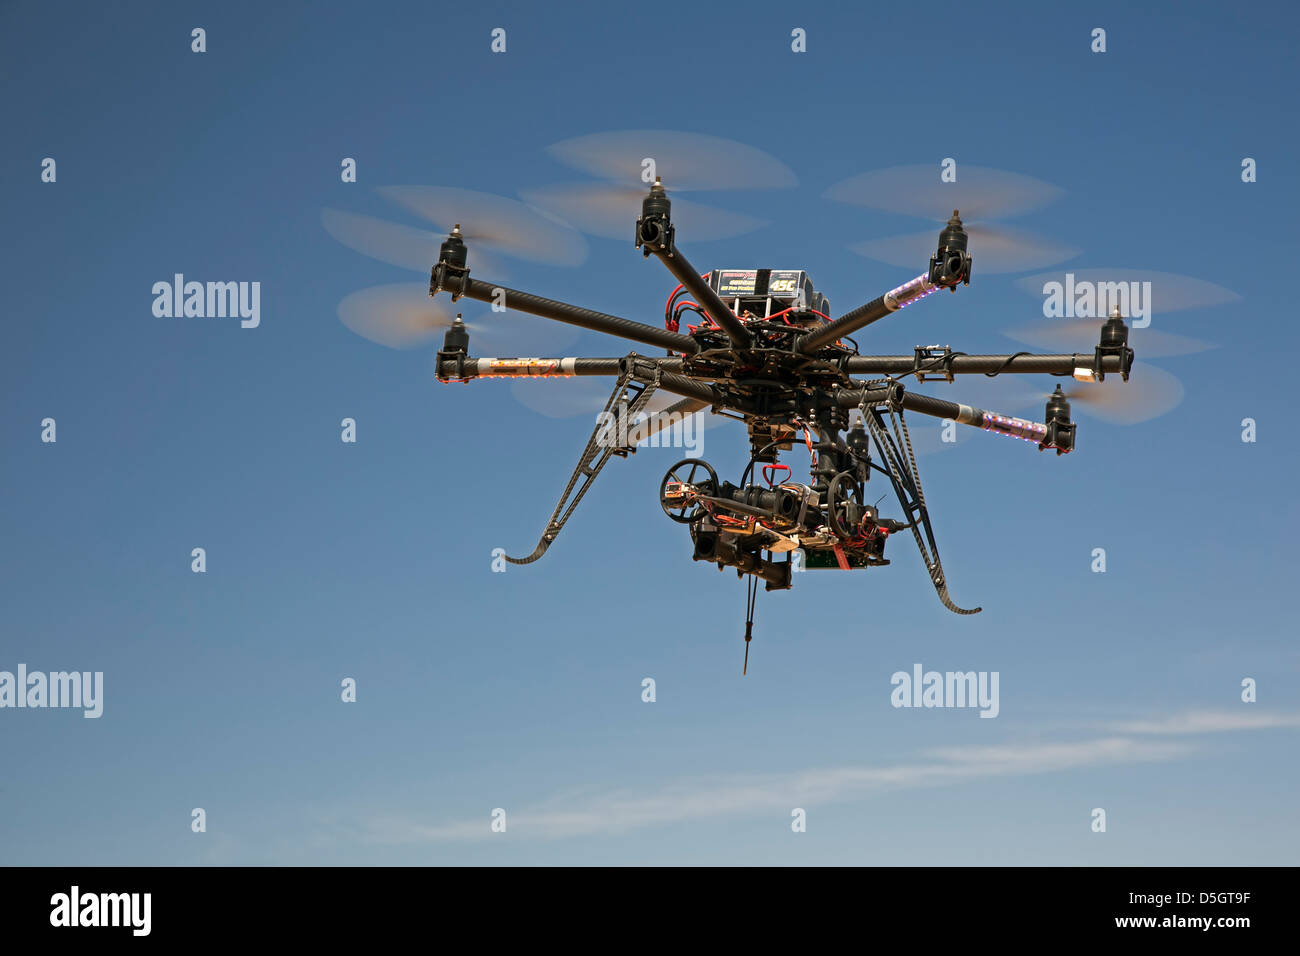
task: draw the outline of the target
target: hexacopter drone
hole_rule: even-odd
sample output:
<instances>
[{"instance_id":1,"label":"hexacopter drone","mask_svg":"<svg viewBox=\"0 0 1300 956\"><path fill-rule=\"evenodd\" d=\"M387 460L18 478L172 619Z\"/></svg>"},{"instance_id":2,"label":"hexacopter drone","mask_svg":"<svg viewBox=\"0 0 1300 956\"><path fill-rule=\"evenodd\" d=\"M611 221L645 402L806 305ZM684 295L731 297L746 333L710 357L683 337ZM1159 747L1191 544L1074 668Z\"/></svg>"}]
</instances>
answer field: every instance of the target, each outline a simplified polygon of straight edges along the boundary
<instances>
[{"instance_id":1,"label":"hexacopter drone","mask_svg":"<svg viewBox=\"0 0 1300 956\"><path fill-rule=\"evenodd\" d=\"M920 382L974 374L1031 373L1100 381L1109 373L1127 380L1134 359L1124 318L1116 310L1103 325L1093 354L970 355L939 346L917 347L911 355L861 355L848 335L941 289L969 284L972 265L967 235L957 210L943 228L926 272L832 321L827 303L803 271L764 269L697 271L677 247L669 197L657 178L645 197L635 225L635 247L660 259L679 284L666 303L664 329L503 287L471 276L459 224L442 243L428 291L506 305L517 310L667 350L666 356L531 358L471 358L468 329L459 316L447 331L436 364L439 382L468 382L477 378L609 376L616 380L605 409L534 551L510 562L528 564L544 555L610 458L634 452L625 424L643 414L652 395L660 389L681 399L635 432L640 440L680 415L706 410L745 422L751 447L751 459L738 484L720 480L714 468L701 459L685 459L670 468L660 484L660 504L669 518L689 527L695 559L750 575L748 641L757 579L771 590L791 587L791 555L800 551L804 568L851 569L885 565L884 551L889 535L910 529L943 606L961 615L980 611L957 607L949 595L904 413L908 410L1032 442L1059 455L1073 450L1075 437L1069 402L1059 386L1047 401L1043 423L1025 420L908 391L898 379L910 375ZM882 474L898 498L902 518L884 518L864 497L872 471ZM794 481L778 452L791 449L802 435L812 458L809 482ZM685 312L699 316L699 324L679 330Z\"/></svg>"}]
</instances>

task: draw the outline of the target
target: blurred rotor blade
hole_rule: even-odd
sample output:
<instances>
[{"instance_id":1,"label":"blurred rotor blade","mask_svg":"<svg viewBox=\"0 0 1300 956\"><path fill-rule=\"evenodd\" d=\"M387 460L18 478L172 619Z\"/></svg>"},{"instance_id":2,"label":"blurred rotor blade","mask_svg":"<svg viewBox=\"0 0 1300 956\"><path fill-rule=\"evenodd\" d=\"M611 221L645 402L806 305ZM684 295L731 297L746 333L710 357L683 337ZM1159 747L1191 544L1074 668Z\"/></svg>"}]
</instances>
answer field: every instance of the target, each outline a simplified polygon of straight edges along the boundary
<instances>
[{"instance_id":1,"label":"blurred rotor blade","mask_svg":"<svg viewBox=\"0 0 1300 956\"><path fill-rule=\"evenodd\" d=\"M401 349L440 344L441 336L453 321L455 311L448 297L430 298L427 285L416 283L403 283L366 288L348 296L338 305L339 316L344 325L361 336L388 347ZM553 353L576 339L577 331L568 326L520 313L489 313L466 321L470 336L470 353L475 356L514 356Z\"/></svg>"},{"instance_id":2,"label":"blurred rotor blade","mask_svg":"<svg viewBox=\"0 0 1300 956\"><path fill-rule=\"evenodd\" d=\"M1003 331L1004 335L1014 340L1051 353L1090 353L1099 343L1103 319L1083 319L1077 320L1046 319L1033 325ZM1166 357L1192 354L1220 347L1214 344L1175 334L1148 328L1130 328L1129 343L1136 355L1146 358Z\"/></svg>"},{"instance_id":3,"label":"blurred rotor blade","mask_svg":"<svg viewBox=\"0 0 1300 956\"><path fill-rule=\"evenodd\" d=\"M1185 390L1180 380L1170 373L1154 366L1135 362L1130 373L1129 381L1125 382L1117 375L1107 376L1103 383L1076 383L1075 387L1063 390L1074 408L1088 415L1113 424L1129 425L1143 422L1164 415L1180 404L1185 396Z\"/></svg>"},{"instance_id":4,"label":"blurred rotor blade","mask_svg":"<svg viewBox=\"0 0 1300 956\"><path fill-rule=\"evenodd\" d=\"M941 169L935 165L899 166L863 173L837 183L825 192L825 198L896 213L945 221L956 208L964 221L1018 216L1051 203L1064 194L1058 187L1029 176L991 168L957 164L955 182L940 181Z\"/></svg>"},{"instance_id":5,"label":"blurred rotor blade","mask_svg":"<svg viewBox=\"0 0 1300 956\"><path fill-rule=\"evenodd\" d=\"M452 323L454 315L447 306L449 300L439 301L430 299L427 286L415 282L372 287L350 294L339 303L338 312L343 324L358 335L391 348L411 348L433 342Z\"/></svg>"},{"instance_id":6,"label":"blurred rotor blade","mask_svg":"<svg viewBox=\"0 0 1300 956\"><path fill-rule=\"evenodd\" d=\"M1179 379L1163 369L1141 362L1134 362L1128 383L1117 375L1108 375L1103 382L1090 383L1061 378L1050 379L1060 384L1072 406L1072 414L1090 416L1111 424L1132 425L1164 415L1180 404L1185 396L1185 390ZM949 400L977 406L996 413L1013 414L1041 421L1045 411L1044 407L1052 390L1043 381L1005 374L979 382L976 390L969 387L975 383L961 376L954 384L951 395L941 395Z\"/></svg>"},{"instance_id":7,"label":"blurred rotor blade","mask_svg":"<svg viewBox=\"0 0 1300 956\"><path fill-rule=\"evenodd\" d=\"M525 200L542 211L589 234L605 238L631 241L647 188L596 184L566 184L521 191ZM703 241L730 238L754 231L767 224L764 220L714 207L672 198L672 218L678 234L686 241Z\"/></svg>"},{"instance_id":8,"label":"blurred rotor blade","mask_svg":"<svg viewBox=\"0 0 1300 956\"><path fill-rule=\"evenodd\" d=\"M1220 305L1239 300L1241 296L1230 290L1204 280L1182 275L1146 270L1103 268L1050 272L1018 279L1015 285L1035 297L1059 296L1067 317L1086 317L1084 312L1104 318L1117 303L1127 319L1141 313L1147 318L1167 312ZM1093 297L1091 304L1086 298L1081 300L1081 296Z\"/></svg>"},{"instance_id":9,"label":"blurred rotor blade","mask_svg":"<svg viewBox=\"0 0 1300 956\"><path fill-rule=\"evenodd\" d=\"M539 263L562 266L578 265L586 259L587 245L581 234L515 200L496 195L448 187L418 186L391 186L378 189L380 194L433 223L446 232L458 224L472 253L475 243L482 243L491 251Z\"/></svg>"},{"instance_id":10,"label":"blurred rotor blade","mask_svg":"<svg viewBox=\"0 0 1300 956\"><path fill-rule=\"evenodd\" d=\"M626 130L581 136L553 144L546 151L556 160L570 167L616 183L639 186L643 194L656 175L671 192L683 190L781 188L797 186L797 178L785 164L756 147L710 135L664 130Z\"/></svg>"},{"instance_id":11,"label":"blurred rotor blade","mask_svg":"<svg viewBox=\"0 0 1300 956\"><path fill-rule=\"evenodd\" d=\"M444 237L431 232L364 215L327 208L321 212L322 224L331 236L345 246L372 258L401 267L427 273L438 260L440 243ZM495 277L504 277L499 266L474 248L469 248L468 263L472 269L481 270Z\"/></svg>"},{"instance_id":12,"label":"blurred rotor blade","mask_svg":"<svg viewBox=\"0 0 1300 956\"><path fill-rule=\"evenodd\" d=\"M1056 243L1026 231L983 225L967 225L973 275L1019 272L1040 268L1067 260L1079 254L1079 250ZM909 269L923 268L936 250L939 231L937 227L926 232L865 241L849 246L853 251L868 258Z\"/></svg>"}]
</instances>

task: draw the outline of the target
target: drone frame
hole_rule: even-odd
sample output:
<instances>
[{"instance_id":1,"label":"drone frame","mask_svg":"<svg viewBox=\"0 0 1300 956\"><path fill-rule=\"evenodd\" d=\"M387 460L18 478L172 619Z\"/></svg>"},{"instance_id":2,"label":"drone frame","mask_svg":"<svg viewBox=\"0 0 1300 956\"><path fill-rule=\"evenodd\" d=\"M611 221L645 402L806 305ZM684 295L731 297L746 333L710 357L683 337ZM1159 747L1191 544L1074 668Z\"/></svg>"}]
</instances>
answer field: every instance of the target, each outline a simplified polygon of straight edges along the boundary
<instances>
[{"instance_id":1,"label":"drone frame","mask_svg":"<svg viewBox=\"0 0 1300 956\"><path fill-rule=\"evenodd\" d=\"M1102 326L1100 340L1092 354L966 354L935 346L917 347L912 355L863 355L838 343L851 334L937 291L969 284L972 264L962 223L956 210L942 231L928 271L833 320L803 307L797 323L778 328L764 319L738 317L678 249L668 196L657 178L636 221L635 246L660 260L710 322L685 334L472 278L459 224L442 244L430 278L430 293L486 302L666 350L666 356L580 357L469 357L467 329L458 316L437 355L436 376L440 382L468 382L477 378L616 377L605 412L635 416L658 389L681 397L666 411L687 414L705 410L743 419L749 428L753 463L776 461L777 451L790 448L787 430L796 422L817 434L814 488L826 492L836 475L850 469L855 459L840 434L856 407L888 469L870 464L890 479L918 545L941 602L955 613L973 614L950 601L903 414L910 411L1029 441L1060 455L1073 450L1075 434L1068 403L1059 388L1049 400L1043 423L1012 417L906 390L900 379L912 375L920 382L963 375L1043 374L1095 382L1117 373L1127 382L1134 358L1123 319L1116 311ZM528 564L544 554L607 461L636 449L601 441L598 424L533 554L510 562ZM783 576L774 563L761 560L739 570L765 579L769 590L789 586L788 558ZM886 427L885 414L893 420L893 433ZM881 376L874 380L856 379L854 375Z\"/></svg>"}]
</instances>

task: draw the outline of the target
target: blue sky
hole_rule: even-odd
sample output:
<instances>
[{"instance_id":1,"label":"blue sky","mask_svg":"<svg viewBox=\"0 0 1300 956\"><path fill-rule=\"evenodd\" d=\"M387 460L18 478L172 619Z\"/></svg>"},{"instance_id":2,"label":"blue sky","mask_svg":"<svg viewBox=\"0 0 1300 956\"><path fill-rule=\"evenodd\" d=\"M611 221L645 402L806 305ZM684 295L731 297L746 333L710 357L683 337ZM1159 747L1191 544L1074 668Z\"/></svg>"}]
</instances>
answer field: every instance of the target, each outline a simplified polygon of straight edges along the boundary
<instances>
[{"instance_id":1,"label":"blue sky","mask_svg":"<svg viewBox=\"0 0 1300 956\"><path fill-rule=\"evenodd\" d=\"M1294 807L1300 669L1292 595L1297 519L1288 363L1296 345L1289 274L1297 249L1292 6L966 5L940 24L913 10L818 4L626 8L410 4L272 9L250 4L84 8L72 16L20 3L0 10L5 142L0 169L9 322L3 351L0 669L103 671L105 713L0 709L0 862L38 864L670 864L1288 864L1300 846ZM1083 250L1069 267L1152 270L1201 277L1240 295L1224 306L1156 316L1163 329L1216 343L1214 350L1152 362L1181 380L1187 397L1171 414L1127 428L1081 417L1077 453L1061 458L983 434L920 463L955 601L986 611L961 619L941 608L908 541L894 541L888 569L803 575L791 592L760 595L749 676L741 679L743 585L692 561L686 532L661 518L654 491L679 451L651 448L611 465L544 561L493 574L490 550L531 548L591 429L589 417L548 418L522 405L500 381L446 389L432 380L432 351L391 352L353 335L336 320L339 300L361 288L421 278L342 247L320 225L323 207L392 216L374 188L413 182L508 194L574 177L544 152L563 138L622 128L667 128L729 137L769 151L797 173L797 188L701 197L772 222L738 239L681 245L696 266L806 268L839 313L916 274L853 255L849 243L925 228L918 220L827 202L826 187L866 169L957 160L1036 176L1066 190L1060 200L1015 222ZM980 275L970 285L873 326L862 350L893 354L936 341L973 353L1017 350L1000 330L1044 319L1012 275ZM625 243L595 239L581 269L508 262L511 285L653 323L673 282ZM919 662L928 669L1000 672L1001 714L890 707L890 676ZM261 324L153 316L151 286L174 275L261 282ZM705 455L734 476L743 465L744 433L732 425L706 432ZM584 331L564 352L616 356L626 344ZM342 157L358 158L359 182L340 183ZM358 443L339 441L341 418L357 420ZM808 810L807 833L790 832L792 807ZM507 29L507 53L489 52L492 28ZM1107 53L1089 52L1092 28L1107 29ZM41 158L57 159L57 183L40 182ZM1258 160L1258 183L1240 181L1242 158ZM194 26L207 29L207 53L189 52ZM807 30L808 53L790 52L792 28ZM193 547L206 548L208 572L190 573ZM340 702L342 678L357 680L358 702ZM1258 703L1239 701L1245 677L1258 681ZM506 834L487 827L495 807L508 811ZM207 811L207 833L190 832L193 807ZM1107 573L1089 570L1095 547L1107 549ZM40 442L45 417L57 420L57 443ZM1095 807L1107 809L1107 833L1090 830ZM1241 442L1245 417L1257 420L1258 441ZM641 702L644 677L656 680L657 702Z\"/></svg>"}]
</instances>

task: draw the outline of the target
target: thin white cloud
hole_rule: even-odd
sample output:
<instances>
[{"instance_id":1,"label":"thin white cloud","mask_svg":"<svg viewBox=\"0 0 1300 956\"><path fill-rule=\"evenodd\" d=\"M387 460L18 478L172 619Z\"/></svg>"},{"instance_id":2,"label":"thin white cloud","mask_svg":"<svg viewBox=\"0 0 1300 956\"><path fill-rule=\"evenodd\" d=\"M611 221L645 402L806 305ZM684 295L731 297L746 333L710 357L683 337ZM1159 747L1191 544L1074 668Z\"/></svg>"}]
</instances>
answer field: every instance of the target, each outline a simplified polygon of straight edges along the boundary
<instances>
[{"instance_id":1,"label":"thin white cloud","mask_svg":"<svg viewBox=\"0 0 1300 956\"><path fill-rule=\"evenodd\" d=\"M855 766L763 774L732 774L682 780L651 789L586 789L557 795L543 803L508 812L509 832L522 836L557 838L616 832L732 814L773 812L855 799L872 792L925 787L958 781L1066 771L1083 768L1178 759L1197 750L1192 742L1149 739L1164 736L1300 727L1300 714L1279 714L1246 710L1191 712L1160 719L1112 724L1113 736L1093 739L934 749L925 753L923 762L885 766ZM485 839L492 835L487 814L479 818L432 826L396 817L373 819L364 826L364 837L373 843L398 844Z\"/></svg>"},{"instance_id":2,"label":"thin white cloud","mask_svg":"<svg viewBox=\"0 0 1300 956\"><path fill-rule=\"evenodd\" d=\"M651 790L616 790L560 796L537 806L508 812L509 833L545 838L570 837L614 832L730 814L782 811L851 799L873 791L922 787L959 780L1049 772L1116 763L1159 761L1183 756L1192 749L1188 744L1115 738L1058 743L946 749L930 752L928 762L876 767L840 767L760 775L729 775L680 781ZM437 842L485 838L492 835L487 815L479 819L432 826L390 818L373 821L368 835L379 843Z\"/></svg>"},{"instance_id":3,"label":"thin white cloud","mask_svg":"<svg viewBox=\"0 0 1300 956\"><path fill-rule=\"evenodd\" d=\"M1239 710L1190 712L1156 720L1123 722L1109 725L1110 729L1119 733L1153 735L1181 735L1214 733L1245 730L1300 727L1300 714L1272 713L1246 708Z\"/></svg>"}]
</instances>

